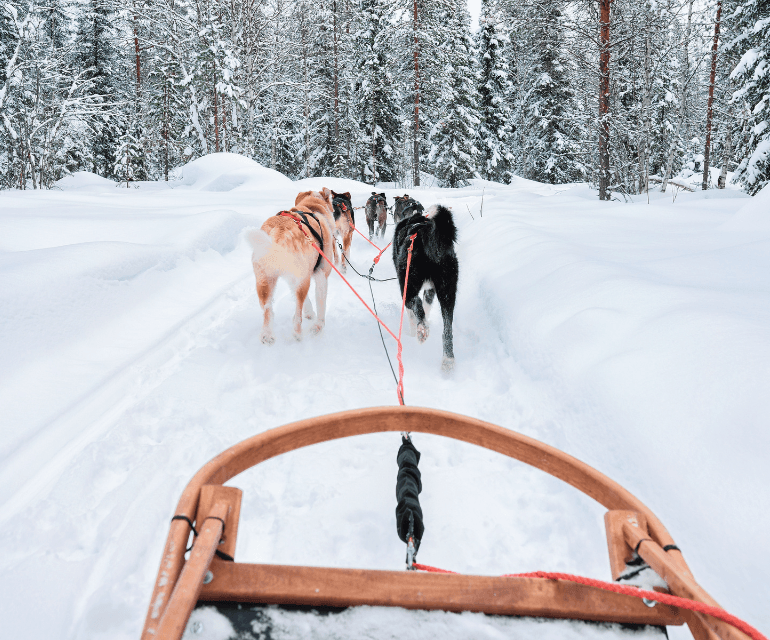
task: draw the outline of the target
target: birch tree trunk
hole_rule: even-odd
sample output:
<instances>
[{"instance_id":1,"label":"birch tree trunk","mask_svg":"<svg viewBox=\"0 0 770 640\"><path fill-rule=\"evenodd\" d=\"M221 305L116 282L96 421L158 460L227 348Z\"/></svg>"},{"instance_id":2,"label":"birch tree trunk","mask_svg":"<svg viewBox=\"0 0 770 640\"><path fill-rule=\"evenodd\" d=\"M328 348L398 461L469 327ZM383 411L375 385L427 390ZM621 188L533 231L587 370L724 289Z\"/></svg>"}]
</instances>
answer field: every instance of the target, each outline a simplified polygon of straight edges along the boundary
<instances>
[{"instance_id":1,"label":"birch tree trunk","mask_svg":"<svg viewBox=\"0 0 770 640\"><path fill-rule=\"evenodd\" d=\"M726 177L728 169L728 165L732 151L732 127L728 119L725 145L724 149L722 167L718 181L718 189L724 189L726 185Z\"/></svg>"},{"instance_id":2,"label":"birch tree trunk","mask_svg":"<svg viewBox=\"0 0 770 640\"><path fill-rule=\"evenodd\" d=\"M709 185L709 168L713 106L713 99L715 80L719 34L722 5L722 0L718 0L713 43L709 89L707 108L706 133L706 140L704 154L704 158L702 186L702 190L707 190Z\"/></svg>"}]
</instances>

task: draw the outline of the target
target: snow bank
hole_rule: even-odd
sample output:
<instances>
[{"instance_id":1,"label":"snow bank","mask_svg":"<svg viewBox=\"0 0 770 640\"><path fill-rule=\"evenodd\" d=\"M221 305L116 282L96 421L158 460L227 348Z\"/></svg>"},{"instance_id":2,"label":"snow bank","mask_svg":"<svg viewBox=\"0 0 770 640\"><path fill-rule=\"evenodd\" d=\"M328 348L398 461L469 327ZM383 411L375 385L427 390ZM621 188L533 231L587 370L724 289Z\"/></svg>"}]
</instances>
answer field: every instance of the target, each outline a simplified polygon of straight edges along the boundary
<instances>
[{"instance_id":1,"label":"snow bank","mask_svg":"<svg viewBox=\"0 0 770 640\"><path fill-rule=\"evenodd\" d=\"M188 164L187 187L0 193L0 416L0 543L1 617L7 637L128 640L139 635L174 505L188 480L205 462L241 439L292 421L346 409L396 404L394 385L375 322L335 274L330 279L326 328L317 336L292 337L293 298L281 283L275 297L276 344L268 348L259 339L261 319L244 231L292 204L299 189L324 186L352 192L355 206L363 205L372 187L352 181L289 181L240 157L222 153ZM452 410L526 433L589 462L644 500L668 527L700 582L725 608L761 628L770 626L766 580L770 561L763 552L770 514L759 506L770 503L768 367L770 360L770 234L758 210L741 227L725 228L737 210L766 198L662 198L650 204L599 203L585 186L555 187L521 180L509 186L478 182L465 189L402 189L429 207L439 201L452 207L460 233L460 287L455 314L456 369L450 377L441 373L441 318L434 306L431 336L424 345L408 338L404 344L406 403ZM609 577L602 507L553 478L479 447L421 434L422 503L427 525L419 560L464 573L497 574L541 569ZM379 434L320 444L267 461L232 481L244 491L236 556L239 561L396 569L403 566L404 548L395 535L394 494L398 434ZM382 320L397 328L401 299L396 282L371 283ZM463 637L500 637L479 615L423 618L469 630ZM365 610L348 614L363 638L378 619L400 625L402 612ZM377 251L355 234L351 260L365 274ZM389 279L395 272L387 252L373 273ZM369 284L351 273L351 284L369 301ZM335 623L308 618L308 636Z\"/></svg>"},{"instance_id":2,"label":"snow bank","mask_svg":"<svg viewBox=\"0 0 770 640\"><path fill-rule=\"evenodd\" d=\"M770 231L770 184L768 184L723 225L725 230L742 231L750 231L755 230Z\"/></svg>"},{"instance_id":3,"label":"snow bank","mask_svg":"<svg viewBox=\"0 0 770 640\"><path fill-rule=\"evenodd\" d=\"M86 171L79 171L64 177L57 181L54 188L66 191L86 191L99 192L117 187L116 183L108 179Z\"/></svg>"},{"instance_id":4,"label":"snow bank","mask_svg":"<svg viewBox=\"0 0 770 640\"><path fill-rule=\"evenodd\" d=\"M230 153L213 153L195 160L182 167L179 171L181 185L187 186L202 191L225 192L236 190L252 190L272 189L291 184L291 180L279 172L264 167L258 163L241 155Z\"/></svg>"}]
</instances>

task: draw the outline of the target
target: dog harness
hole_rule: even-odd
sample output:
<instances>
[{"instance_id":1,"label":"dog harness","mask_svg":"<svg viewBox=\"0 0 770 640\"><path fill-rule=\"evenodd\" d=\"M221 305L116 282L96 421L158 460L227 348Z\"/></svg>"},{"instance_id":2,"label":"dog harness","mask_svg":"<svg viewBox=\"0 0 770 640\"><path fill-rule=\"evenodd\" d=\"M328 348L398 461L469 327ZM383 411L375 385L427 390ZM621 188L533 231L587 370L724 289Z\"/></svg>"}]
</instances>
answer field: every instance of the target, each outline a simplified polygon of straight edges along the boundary
<instances>
[{"instance_id":1,"label":"dog harness","mask_svg":"<svg viewBox=\"0 0 770 640\"><path fill-rule=\"evenodd\" d=\"M318 243L321 252L325 249L322 236L308 223L307 216L312 217L318 224L320 230L321 224L317 217L312 212L305 212L295 209L288 211L282 211L275 215L288 217L295 221L300 229L312 244L312 240L303 227L303 225L309 229L315 239ZM323 257L319 251L318 259L312 271L317 270Z\"/></svg>"},{"instance_id":2,"label":"dog harness","mask_svg":"<svg viewBox=\"0 0 770 640\"><path fill-rule=\"evenodd\" d=\"M344 198L340 197L335 197L332 202L334 209L334 214L335 220L339 218L344 212L348 218L350 223L355 227L353 209L348 207L346 203Z\"/></svg>"},{"instance_id":3,"label":"dog harness","mask_svg":"<svg viewBox=\"0 0 770 640\"><path fill-rule=\"evenodd\" d=\"M377 194L372 194L369 198L367 202L367 204L372 201L376 203L380 201L384 202L387 206L387 202L386 198L381 195Z\"/></svg>"},{"instance_id":4,"label":"dog harness","mask_svg":"<svg viewBox=\"0 0 770 640\"><path fill-rule=\"evenodd\" d=\"M410 197L406 198L406 204L401 213L402 219L414 215L418 213L422 214L424 208L422 204ZM403 201L404 197L399 199L397 196L397 200Z\"/></svg>"}]
</instances>

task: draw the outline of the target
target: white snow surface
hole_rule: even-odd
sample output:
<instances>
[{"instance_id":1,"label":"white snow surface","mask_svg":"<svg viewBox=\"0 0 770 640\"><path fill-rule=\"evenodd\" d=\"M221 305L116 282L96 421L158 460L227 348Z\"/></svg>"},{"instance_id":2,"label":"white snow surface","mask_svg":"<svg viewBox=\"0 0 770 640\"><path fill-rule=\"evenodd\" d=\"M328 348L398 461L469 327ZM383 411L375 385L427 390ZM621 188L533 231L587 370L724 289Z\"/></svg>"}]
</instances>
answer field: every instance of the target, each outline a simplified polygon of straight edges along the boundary
<instances>
[{"instance_id":1,"label":"white snow surface","mask_svg":"<svg viewBox=\"0 0 770 640\"><path fill-rule=\"evenodd\" d=\"M293 182L244 158L219 153L188 164L176 182L118 186L86 173L65 178L57 191L0 193L0 566L0 636L11 638L138 639L171 516L184 485L206 461L243 438L296 420L353 408L396 404L395 387L374 320L335 273L331 276L326 327L318 336L291 339L292 299L284 284L276 297L276 345L260 344L261 317L244 232L294 202L297 191L324 186L352 193L354 206L363 205L372 187L334 178ZM438 202L452 207L459 230L460 285L455 317L455 371L441 374L441 314L434 308L432 333L426 344L404 339L406 403L455 411L533 436L590 463L642 499L666 524L700 583L722 606L767 633L770 629L770 556L765 550L770 523L770 191L748 200L736 191L686 193L630 203L601 203L586 185L547 185L519 179L509 186L479 181L466 189L408 189L426 208ZM418 560L455 571L493 575L542 569L610 579L601 506L557 480L496 453L434 436L416 435L424 487L421 498L427 526ZM400 436L390 433L324 443L271 460L229 482L245 490L236 557L239 561L402 569L405 551L395 532L395 458ZM565 629L522 620L517 632L488 628L482 616L460 615L457 637L571 637ZM362 609L345 614L361 637L386 637L414 614ZM397 327L400 298L396 282L374 283L378 309L388 326ZM351 258L358 271L367 271L377 251L356 235ZM395 275L388 251L375 270L375 277ZM369 301L368 285L349 271L352 284ZM311 616L305 627L336 637ZM215 636L229 633L212 618ZM673 639L690 635L675 628Z\"/></svg>"}]
</instances>

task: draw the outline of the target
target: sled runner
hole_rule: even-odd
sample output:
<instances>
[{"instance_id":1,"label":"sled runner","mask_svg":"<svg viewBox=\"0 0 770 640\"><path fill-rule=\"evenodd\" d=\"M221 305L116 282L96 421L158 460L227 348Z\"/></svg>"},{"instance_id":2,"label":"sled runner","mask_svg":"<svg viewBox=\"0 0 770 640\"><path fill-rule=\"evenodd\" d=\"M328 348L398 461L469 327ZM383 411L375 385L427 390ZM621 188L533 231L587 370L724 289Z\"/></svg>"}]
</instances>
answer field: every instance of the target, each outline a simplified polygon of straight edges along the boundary
<instances>
[{"instance_id":1,"label":"sled runner","mask_svg":"<svg viewBox=\"0 0 770 640\"><path fill-rule=\"evenodd\" d=\"M491 577L417 571L391 571L249 564L234 562L242 490L222 484L249 468L278 455L321 442L352 436L390 431L440 435L484 447L536 467L582 491L608 509L605 518L612 579L616 580L629 569L627 562L645 563L667 582L671 594L713 607L719 606L695 581L678 547L657 517L628 491L589 466L556 449L505 428L444 411L400 406L349 411L297 422L256 435L228 449L206 464L185 488L173 517L141 638L167 640L182 638L194 607L209 603L230 620L234 629L250 628L255 633L238 637L271 637L258 632L261 615L254 605L279 605L327 611L363 605L455 612L471 611L500 616L530 616L662 627L687 623L696 640L744 640L763 636L749 635L720 619L677 606L650 602L626 593L616 593L566 579L512 576ZM188 559L184 559L191 530L196 533ZM633 593L634 586L617 587Z\"/></svg>"}]
</instances>

